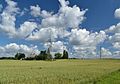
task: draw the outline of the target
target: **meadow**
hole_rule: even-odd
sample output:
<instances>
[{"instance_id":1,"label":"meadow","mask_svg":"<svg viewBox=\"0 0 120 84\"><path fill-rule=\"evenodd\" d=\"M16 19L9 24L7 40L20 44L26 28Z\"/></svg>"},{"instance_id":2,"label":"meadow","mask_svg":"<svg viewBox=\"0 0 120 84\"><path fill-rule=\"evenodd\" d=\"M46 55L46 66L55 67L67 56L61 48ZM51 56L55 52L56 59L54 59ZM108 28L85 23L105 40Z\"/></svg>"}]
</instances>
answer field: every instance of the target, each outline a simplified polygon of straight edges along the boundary
<instances>
[{"instance_id":1,"label":"meadow","mask_svg":"<svg viewBox=\"0 0 120 84\"><path fill-rule=\"evenodd\" d=\"M0 84L120 84L120 60L104 60L106 59L98 60L77 60L79 59L74 60L70 59L72 60L65 60L47 61L34 61L16 60L0 60Z\"/></svg>"}]
</instances>

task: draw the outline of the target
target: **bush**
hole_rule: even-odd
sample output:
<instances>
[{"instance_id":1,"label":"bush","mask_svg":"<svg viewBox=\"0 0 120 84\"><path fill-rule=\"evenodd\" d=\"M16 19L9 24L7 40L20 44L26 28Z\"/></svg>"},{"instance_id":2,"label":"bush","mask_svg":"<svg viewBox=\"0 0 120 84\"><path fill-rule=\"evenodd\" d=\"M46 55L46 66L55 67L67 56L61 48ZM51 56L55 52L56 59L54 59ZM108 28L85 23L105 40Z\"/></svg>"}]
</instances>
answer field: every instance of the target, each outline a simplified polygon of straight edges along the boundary
<instances>
[{"instance_id":1,"label":"bush","mask_svg":"<svg viewBox=\"0 0 120 84\"><path fill-rule=\"evenodd\" d=\"M40 54L35 56L35 59L38 60L46 60L47 59L47 55L46 50L45 51L41 51Z\"/></svg>"},{"instance_id":2,"label":"bush","mask_svg":"<svg viewBox=\"0 0 120 84\"><path fill-rule=\"evenodd\" d=\"M62 54L60 53L55 53L55 59L61 59L62 58Z\"/></svg>"},{"instance_id":3,"label":"bush","mask_svg":"<svg viewBox=\"0 0 120 84\"><path fill-rule=\"evenodd\" d=\"M34 57L26 57L25 60L34 60L36 58Z\"/></svg>"},{"instance_id":4,"label":"bush","mask_svg":"<svg viewBox=\"0 0 120 84\"><path fill-rule=\"evenodd\" d=\"M16 61L17 60L24 59L25 58L25 54L23 53L17 53L15 56Z\"/></svg>"}]
</instances>

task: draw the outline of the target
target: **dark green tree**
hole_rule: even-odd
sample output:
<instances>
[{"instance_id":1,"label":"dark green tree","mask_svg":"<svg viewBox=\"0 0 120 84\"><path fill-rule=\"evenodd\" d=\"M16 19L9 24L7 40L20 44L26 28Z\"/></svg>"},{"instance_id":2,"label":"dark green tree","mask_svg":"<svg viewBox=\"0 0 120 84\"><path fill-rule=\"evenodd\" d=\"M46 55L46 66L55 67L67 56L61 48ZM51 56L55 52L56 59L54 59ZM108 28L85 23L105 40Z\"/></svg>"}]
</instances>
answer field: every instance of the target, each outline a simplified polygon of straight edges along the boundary
<instances>
[{"instance_id":1,"label":"dark green tree","mask_svg":"<svg viewBox=\"0 0 120 84\"><path fill-rule=\"evenodd\" d=\"M23 53L17 53L15 56L16 61L17 60L24 59L25 58L25 54Z\"/></svg>"},{"instance_id":2,"label":"dark green tree","mask_svg":"<svg viewBox=\"0 0 120 84\"><path fill-rule=\"evenodd\" d=\"M60 53L55 53L55 59L61 59L62 58L62 54Z\"/></svg>"},{"instance_id":3,"label":"dark green tree","mask_svg":"<svg viewBox=\"0 0 120 84\"><path fill-rule=\"evenodd\" d=\"M62 59L68 59L68 53L65 49L63 52L63 56Z\"/></svg>"},{"instance_id":4,"label":"dark green tree","mask_svg":"<svg viewBox=\"0 0 120 84\"><path fill-rule=\"evenodd\" d=\"M52 59L52 55L50 53L46 52L46 49L45 51L41 51L40 54L35 56L35 59L38 60L48 60Z\"/></svg>"},{"instance_id":5,"label":"dark green tree","mask_svg":"<svg viewBox=\"0 0 120 84\"><path fill-rule=\"evenodd\" d=\"M47 59L47 55L46 50L45 51L41 51L40 54L35 56L35 59L38 60L43 60Z\"/></svg>"}]
</instances>

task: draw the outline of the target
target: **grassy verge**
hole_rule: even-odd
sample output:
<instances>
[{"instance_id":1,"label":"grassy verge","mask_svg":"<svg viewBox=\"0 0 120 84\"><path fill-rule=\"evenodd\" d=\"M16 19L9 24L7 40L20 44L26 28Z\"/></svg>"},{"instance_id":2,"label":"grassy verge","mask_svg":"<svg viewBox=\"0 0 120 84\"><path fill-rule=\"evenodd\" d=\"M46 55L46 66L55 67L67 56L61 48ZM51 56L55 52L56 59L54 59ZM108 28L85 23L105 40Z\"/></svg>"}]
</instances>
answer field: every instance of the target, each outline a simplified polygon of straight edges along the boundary
<instances>
[{"instance_id":1,"label":"grassy verge","mask_svg":"<svg viewBox=\"0 0 120 84\"><path fill-rule=\"evenodd\" d=\"M113 72L106 76L105 76L96 83L97 84L120 84L120 69L116 70L118 71Z\"/></svg>"}]
</instances>

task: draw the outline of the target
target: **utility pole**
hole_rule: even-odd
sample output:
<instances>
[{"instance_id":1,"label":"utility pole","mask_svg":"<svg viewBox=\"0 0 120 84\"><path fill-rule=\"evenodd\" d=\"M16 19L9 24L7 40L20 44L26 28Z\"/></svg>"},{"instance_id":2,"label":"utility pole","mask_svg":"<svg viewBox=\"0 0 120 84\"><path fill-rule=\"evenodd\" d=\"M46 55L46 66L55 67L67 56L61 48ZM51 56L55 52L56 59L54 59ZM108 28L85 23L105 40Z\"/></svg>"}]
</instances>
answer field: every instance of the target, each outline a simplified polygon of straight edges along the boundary
<instances>
[{"instance_id":1,"label":"utility pole","mask_svg":"<svg viewBox=\"0 0 120 84\"><path fill-rule=\"evenodd\" d=\"M101 47L100 45L100 53L99 51L100 55L100 60L102 58L102 54Z\"/></svg>"},{"instance_id":2,"label":"utility pole","mask_svg":"<svg viewBox=\"0 0 120 84\"><path fill-rule=\"evenodd\" d=\"M64 27L62 32L63 34L62 38L63 46L62 44L63 51L64 53Z\"/></svg>"}]
</instances>

